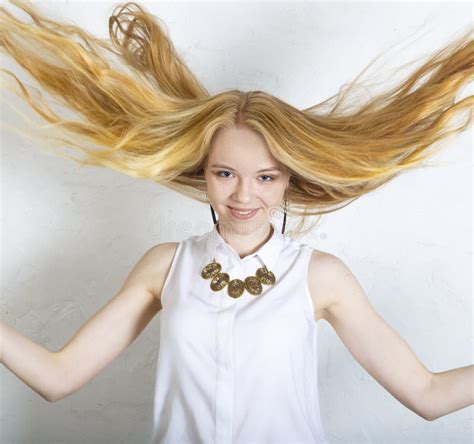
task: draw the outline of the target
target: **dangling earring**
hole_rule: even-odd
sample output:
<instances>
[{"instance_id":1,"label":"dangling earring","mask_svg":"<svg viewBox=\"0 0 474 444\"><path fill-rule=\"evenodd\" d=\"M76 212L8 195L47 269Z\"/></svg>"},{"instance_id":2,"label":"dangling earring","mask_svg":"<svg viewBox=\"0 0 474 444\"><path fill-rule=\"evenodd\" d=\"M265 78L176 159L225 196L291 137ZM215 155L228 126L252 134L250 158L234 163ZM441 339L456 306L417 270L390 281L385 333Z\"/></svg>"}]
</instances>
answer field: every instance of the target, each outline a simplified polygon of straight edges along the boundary
<instances>
[{"instance_id":1,"label":"dangling earring","mask_svg":"<svg viewBox=\"0 0 474 444\"><path fill-rule=\"evenodd\" d=\"M212 206L210 204L210 208L213 220L214 225L216 225L218 221L217 220L215 212ZM208 195L206 191L206 198L209 203Z\"/></svg>"},{"instance_id":2,"label":"dangling earring","mask_svg":"<svg viewBox=\"0 0 474 444\"><path fill-rule=\"evenodd\" d=\"M282 234L284 234L285 230L287 214L287 212L289 208L289 204L286 197L286 191L285 189L284 204L284 214L283 219Z\"/></svg>"}]
</instances>

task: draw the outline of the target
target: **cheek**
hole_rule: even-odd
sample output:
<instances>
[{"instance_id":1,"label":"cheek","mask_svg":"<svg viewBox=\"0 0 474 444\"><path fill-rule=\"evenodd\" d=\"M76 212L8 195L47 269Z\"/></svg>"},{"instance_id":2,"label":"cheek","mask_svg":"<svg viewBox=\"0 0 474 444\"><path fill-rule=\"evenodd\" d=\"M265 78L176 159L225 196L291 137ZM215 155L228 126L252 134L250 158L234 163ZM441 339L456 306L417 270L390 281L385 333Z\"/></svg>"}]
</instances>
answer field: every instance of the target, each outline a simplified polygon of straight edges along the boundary
<instances>
[{"instance_id":1,"label":"cheek","mask_svg":"<svg viewBox=\"0 0 474 444\"><path fill-rule=\"evenodd\" d=\"M219 178L213 175L211 175L208 179L207 183L208 187L212 189L214 193L218 194L223 192L224 189L230 188L228 184L227 185L225 181L219 180Z\"/></svg>"}]
</instances>

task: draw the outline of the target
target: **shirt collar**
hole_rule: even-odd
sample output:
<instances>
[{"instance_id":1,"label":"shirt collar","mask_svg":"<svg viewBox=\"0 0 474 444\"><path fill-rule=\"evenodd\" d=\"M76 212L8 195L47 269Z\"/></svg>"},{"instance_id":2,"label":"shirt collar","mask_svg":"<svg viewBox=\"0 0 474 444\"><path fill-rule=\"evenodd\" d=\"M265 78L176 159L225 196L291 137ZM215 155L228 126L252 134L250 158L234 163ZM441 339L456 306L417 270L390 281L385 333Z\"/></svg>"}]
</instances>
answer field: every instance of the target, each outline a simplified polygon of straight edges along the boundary
<instances>
[{"instance_id":1,"label":"shirt collar","mask_svg":"<svg viewBox=\"0 0 474 444\"><path fill-rule=\"evenodd\" d=\"M257 256L262 260L264 265L271 271L277 260L283 247L286 238L284 234L280 232L273 222L270 222L273 228L273 233L269 240L264 244L255 252L243 258L240 258L239 254L226 242L217 230L217 225L214 225L212 230L208 234L206 242L206 251L209 261L210 263L215 255L216 248L221 245L223 249L229 253L233 258L242 263L252 259L253 257Z\"/></svg>"}]
</instances>

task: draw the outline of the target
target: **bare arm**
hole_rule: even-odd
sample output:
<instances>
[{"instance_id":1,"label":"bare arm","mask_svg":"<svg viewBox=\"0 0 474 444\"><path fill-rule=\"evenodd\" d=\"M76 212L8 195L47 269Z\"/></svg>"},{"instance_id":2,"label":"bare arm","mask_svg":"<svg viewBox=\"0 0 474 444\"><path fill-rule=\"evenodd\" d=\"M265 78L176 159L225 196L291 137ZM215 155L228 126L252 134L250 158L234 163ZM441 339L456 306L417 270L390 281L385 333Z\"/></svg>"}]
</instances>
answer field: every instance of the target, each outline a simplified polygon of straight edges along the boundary
<instances>
[{"instance_id":1,"label":"bare arm","mask_svg":"<svg viewBox=\"0 0 474 444\"><path fill-rule=\"evenodd\" d=\"M52 352L18 333L6 324L0 324L0 331L2 343L1 362L24 382L48 401L54 402L75 392L91 380L136 339L160 309L161 288L168 271L175 249L175 244L165 243L156 246L147 251L132 270L119 292L79 329L67 344L59 352Z\"/></svg>"},{"instance_id":2,"label":"bare arm","mask_svg":"<svg viewBox=\"0 0 474 444\"><path fill-rule=\"evenodd\" d=\"M387 391L408 408L426 420L432 420L472 404L473 366L435 374L426 368L405 340L374 310L360 284L346 265L336 256L326 254L319 256L320 260L312 262L311 273L317 273L317 277L311 280L319 285L313 285L311 293L315 300L319 297L325 301L322 317L329 322L350 352L366 371L380 383Z\"/></svg>"},{"instance_id":3,"label":"bare arm","mask_svg":"<svg viewBox=\"0 0 474 444\"><path fill-rule=\"evenodd\" d=\"M57 390L57 382L59 379L59 365L54 353L21 334L4 322L0 322L1 361L9 370L46 400L52 401L50 394Z\"/></svg>"},{"instance_id":4,"label":"bare arm","mask_svg":"<svg viewBox=\"0 0 474 444\"><path fill-rule=\"evenodd\" d=\"M474 365L467 366L453 369L441 372L434 373L429 393L430 415L432 419L437 419L447 414L461 409L474 404Z\"/></svg>"}]
</instances>

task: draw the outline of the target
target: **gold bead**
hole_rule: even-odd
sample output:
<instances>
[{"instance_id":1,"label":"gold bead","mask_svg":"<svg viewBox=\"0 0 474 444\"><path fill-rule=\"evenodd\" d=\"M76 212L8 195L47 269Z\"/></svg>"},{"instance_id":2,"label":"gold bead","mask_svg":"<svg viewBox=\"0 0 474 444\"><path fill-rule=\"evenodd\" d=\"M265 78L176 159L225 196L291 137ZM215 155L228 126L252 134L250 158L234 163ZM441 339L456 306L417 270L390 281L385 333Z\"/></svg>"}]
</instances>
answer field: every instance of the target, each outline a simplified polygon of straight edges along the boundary
<instances>
[{"instance_id":1,"label":"gold bead","mask_svg":"<svg viewBox=\"0 0 474 444\"><path fill-rule=\"evenodd\" d=\"M245 287L245 285L243 281L239 279L234 279L228 283L228 295L234 298L238 298L239 297L243 294Z\"/></svg>"},{"instance_id":2,"label":"gold bead","mask_svg":"<svg viewBox=\"0 0 474 444\"><path fill-rule=\"evenodd\" d=\"M271 285L275 284L276 280L274 274L265 267L261 267L256 271L256 275L260 282L266 285Z\"/></svg>"},{"instance_id":3,"label":"gold bead","mask_svg":"<svg viewBox=\"0 0 474 444\"><path fill-rule=\"evenodd\" d=\"M257 295L261 294L262 292L262 286L258 278L254 276L248 276L245 280L245 286L247 290L250 294Z\"/></svg>"},{"instance_id":4,"label":"gold bead","mask_svg":"<svg viewBox=\"0 0 474 444\"><path fill-rule=\"evenodd\" d=\"M210 286L213 291L218 291L223 289L228 283L230 278L228 274L226 273L217 273L213 278L211 282Z\"/></svg>"},{"instance_id":5,"label":"gold bead","mask_svg":"<svg viewBox=\"0 0 474 444\"><path fill-rule=\"evenodd\" d=\"M221 268L221 265L214 260L210 263L205 266L202 270L201 275L204 279L208 279L215 276L216 274L220 272Z\"/></svg>"}]
</instances>

